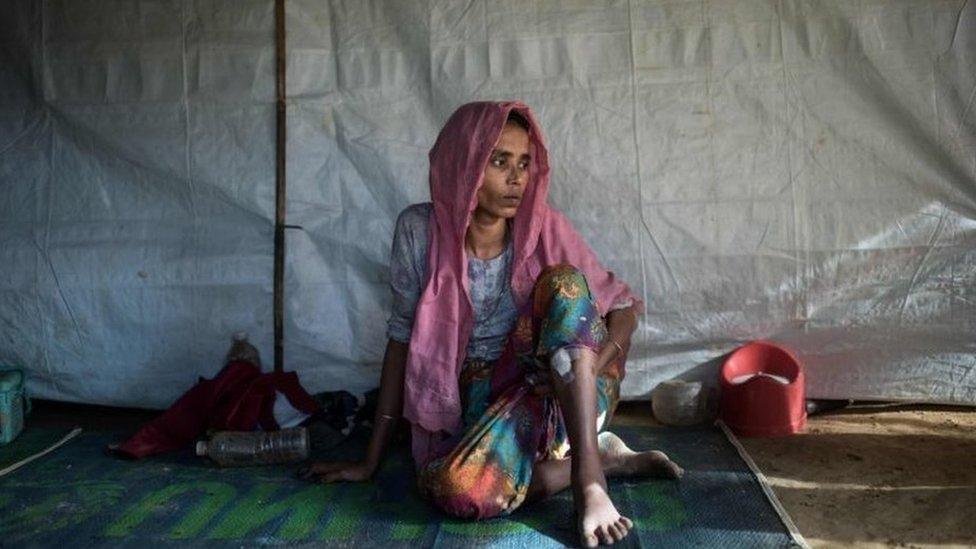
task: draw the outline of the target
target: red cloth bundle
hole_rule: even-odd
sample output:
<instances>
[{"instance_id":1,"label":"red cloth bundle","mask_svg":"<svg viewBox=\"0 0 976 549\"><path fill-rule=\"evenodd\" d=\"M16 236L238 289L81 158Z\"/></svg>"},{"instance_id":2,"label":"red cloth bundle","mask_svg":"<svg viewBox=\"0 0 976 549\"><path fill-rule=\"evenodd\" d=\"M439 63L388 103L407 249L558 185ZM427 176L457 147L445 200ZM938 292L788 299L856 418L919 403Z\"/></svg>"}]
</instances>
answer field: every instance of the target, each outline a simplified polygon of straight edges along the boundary
<instances>
[{"instance_id":1,"label":"red cloth bundle","mask_svg":"<svg viewBox=\"0 0 976 549\"><path fill-rule=\"evenodd\" d=\"M320 406L302 387L295 372L278 372L262 373L258 367L247 361L234 361L227 364L214 379L202 379L182 396L163 414L145 425L133 436L112 450L120 455L136 459L180 448L194 441L210 429L221 430L250 431L259 427L265 430L275 430L279 427L272 414L277 391L283 393L293 407L307 414L315 414Z\"/></svg>"}]
</instances>

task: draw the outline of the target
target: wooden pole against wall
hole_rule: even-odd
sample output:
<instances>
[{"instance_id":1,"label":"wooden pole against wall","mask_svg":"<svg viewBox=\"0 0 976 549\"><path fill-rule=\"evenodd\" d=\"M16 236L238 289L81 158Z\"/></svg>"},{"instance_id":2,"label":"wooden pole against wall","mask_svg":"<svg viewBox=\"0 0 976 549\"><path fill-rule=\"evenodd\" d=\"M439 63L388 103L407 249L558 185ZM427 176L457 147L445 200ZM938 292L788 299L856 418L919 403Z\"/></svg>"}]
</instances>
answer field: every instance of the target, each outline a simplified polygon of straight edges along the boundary
<instances>
[{"instance_id":1,"label":"wooden pole against wall","mask_svg":"<svg viewBox=\"0 0 976 549\"><path fill-rule=\"evenodd\" d=\"M275 0L275 42L276 64L276 169L275 174L276 196L274 251L274 371L283 372L283 307L285 240L284 236L286 205L286 102L286 58L285 35L285 0Z\"/></svg>"}]
</instances>

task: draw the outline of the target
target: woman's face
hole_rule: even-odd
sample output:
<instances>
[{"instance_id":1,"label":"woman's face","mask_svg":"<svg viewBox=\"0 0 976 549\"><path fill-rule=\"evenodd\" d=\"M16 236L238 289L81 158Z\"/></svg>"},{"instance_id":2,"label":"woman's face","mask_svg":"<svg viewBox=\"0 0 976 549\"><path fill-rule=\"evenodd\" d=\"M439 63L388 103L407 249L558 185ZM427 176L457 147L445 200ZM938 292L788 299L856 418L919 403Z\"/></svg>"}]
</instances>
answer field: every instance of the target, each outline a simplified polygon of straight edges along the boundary
<instances>
[{"instance_id":1,"label":"woman's face","mask_svg":"<svg viewBox=\"0 0 976 549\"><path fill-rule=\"evenodd\" d=\"M484 173L483 182L477 193L478 204L476 211L499 218L514 218L529 180L528 168L530 164L529 145L529 133L516 123L508 122L504 126L498 141L491 154Z\"/></svg>"}]
</instances>

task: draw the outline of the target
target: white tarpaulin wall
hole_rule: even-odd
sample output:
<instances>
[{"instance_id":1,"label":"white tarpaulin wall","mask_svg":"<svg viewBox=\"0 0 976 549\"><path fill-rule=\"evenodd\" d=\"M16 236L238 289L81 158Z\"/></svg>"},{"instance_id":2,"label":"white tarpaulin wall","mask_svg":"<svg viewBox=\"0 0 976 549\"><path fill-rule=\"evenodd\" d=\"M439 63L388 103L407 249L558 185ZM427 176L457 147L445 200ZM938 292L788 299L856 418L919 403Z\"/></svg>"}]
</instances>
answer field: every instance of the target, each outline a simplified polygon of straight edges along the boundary
<instances>
[{"instance_id":1,"label":"white tarpaulin wall","mask_svg":"<svg viewBox=\"0 0 976 549\"><path fill-rule=\"evenodd\" d=\"M809 396L976 402L976 6L962 1L546 1L288 1L288 223L303 227L288 232L285 363L313 391L343 388L358 392L377 384L389 301L387 263L394 219L403 206L427 199L427 153L440 126L457 105L474 99L522 99L534 108L548 136L554 166L551 202L570 217L609 267L645 296L649 307L637 335L624 393L643 398L663 378L706 375L723 353L752 338L771 338L792 346L806 363ZM272 253L274 208L273 9L272 0L5 0L0 3L0 363L29 368L31 392L46 398L162 408L197 380L216 373L232 332L247 329L269 363L272 356Z\"/></svg>"}]
</instances>

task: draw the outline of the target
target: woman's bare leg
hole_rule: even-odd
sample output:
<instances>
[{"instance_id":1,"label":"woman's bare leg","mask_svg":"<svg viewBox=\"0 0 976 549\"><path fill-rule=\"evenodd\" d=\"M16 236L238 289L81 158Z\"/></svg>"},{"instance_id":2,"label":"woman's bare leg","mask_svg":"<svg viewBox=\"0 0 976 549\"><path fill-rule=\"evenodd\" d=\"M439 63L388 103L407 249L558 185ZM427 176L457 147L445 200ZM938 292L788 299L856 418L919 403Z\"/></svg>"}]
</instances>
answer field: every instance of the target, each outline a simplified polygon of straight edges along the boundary
<instances>
[{"instance_id":1,"label":"woman's bare leg","mask_svg":"<svg viewBox=\"0 0 976 549\"><path fill-rule=\"evenodd\" d=\"M546 460L538 462L533 466L531 480L527 491L526 502L531 502L546 498L562 491L571 485L571 458Z\"/></svg>"},{"instance_id":2,"label":"woman's bare leg","mask_svg":"<svg viewBox=\"0 0 976 549\"><path fill-rule=\"evenodd\" d=\"M596 429L597 399L596 390L595 353L588 349L583 349L572 363L572 369L565 377L553 373L553 386L561 408L569 439L573 457L570 464L570 480L577 512L581 544L587 547L593 547L601 543L610 544L625 537L632 526L632 522L619 514L609 497L600 457Z\"/></svg>"},{"instance_id":3,"label":"woman's bare leg","mask_svg":"<svg viewBox=\"0 0 976 549\"><path fill-rule=\"evenodd\" d=\"M602 469L606 477L652 477L670 479L677 479L683 476L684 471L664 453L656 450L637 452L631 449L615 434L605 431L598 435L599 452ZM533 466L532 478L528 489L527 502L549 497L571 486L571 458L540 461Z\"/></svg>"}]
</instances>

